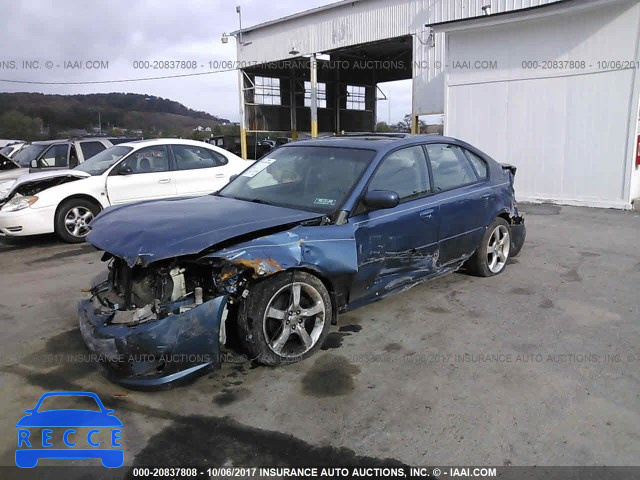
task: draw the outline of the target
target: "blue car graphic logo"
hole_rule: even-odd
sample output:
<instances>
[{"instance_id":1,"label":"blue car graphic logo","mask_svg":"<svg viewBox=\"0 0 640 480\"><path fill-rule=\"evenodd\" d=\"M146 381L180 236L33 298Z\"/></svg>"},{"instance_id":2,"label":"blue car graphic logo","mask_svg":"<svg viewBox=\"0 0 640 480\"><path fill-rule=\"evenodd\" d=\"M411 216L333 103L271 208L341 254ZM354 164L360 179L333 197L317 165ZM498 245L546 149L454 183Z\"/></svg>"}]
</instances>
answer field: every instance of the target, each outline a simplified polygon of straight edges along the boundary
<instances>
[{"instance_id":1,"label":"blue car graphic logo","mask_svg":"<svg viewBox=\"0 0 640 480\"><path fill-rule=\"evenodd\" d=\"M34 468L40 459L90 459L99 458L103 466L109 468L118 468L124 464L124 452L121 446L121 428L123 424L114 414L114 410L106 409L97 395L91 392L70 391L44 393L33 409L24 410L26 414L17 422L18 432L18 447L15 452L15 464L21 468ZM49 410L41 409L43 401L55 397L66 397L73 399L94 400L100 410L68 409L59 409ZM85 434L76 429L87 430Z\"/></svg>"}]
</instances>

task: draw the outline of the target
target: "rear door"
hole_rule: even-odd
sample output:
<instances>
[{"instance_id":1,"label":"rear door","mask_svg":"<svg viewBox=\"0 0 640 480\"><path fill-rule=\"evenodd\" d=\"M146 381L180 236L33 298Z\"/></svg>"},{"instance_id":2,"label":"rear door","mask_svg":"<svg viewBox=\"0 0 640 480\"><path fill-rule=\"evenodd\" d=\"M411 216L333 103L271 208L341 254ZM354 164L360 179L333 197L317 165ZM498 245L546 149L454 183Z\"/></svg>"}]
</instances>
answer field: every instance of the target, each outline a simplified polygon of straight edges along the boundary
<instances>
[{"instance_id":1,"label":"rear door","mask_svg":"<svg viewBox=\"0 0 640 480\"><path fill-rule=\"evenodd\" d=\"M439 251L439 266L457 263L473 253L482 239L492 200L493 192L488 183L486 163L478 157L473 160L478 162L479 174L470 159L471 153L454 144L439 143L426 145L433 181L434 196L433 200L437 202L440 208Z\"/></svg>"},{"instance_id":2,"label":"rear door","mask_svg":"<svg viewBox=\"0 0 640 480\"><path fill-rule=\"evenodd\" d=\"M163 145L145 147L130 154L112 170L107 178L107 194L112 205L146 200L172 197L176 195L176 188L173 176L175 172L170 169L170 163L168 146Z\"/></svg>"},{"instance_id":3,"label":"rear door","mask_svg":"<svg viewBox=\"0 0 640 480\"><path fill-rule=\"evenodd\" d=\"M354 223L358 258L358 270L351 293L351 302L363 301L368 298L382 296L386 293L408 284L433 272L437 255L439 213L437 205L432 205L428 168L423 146L415 145L397 150L387 155L373 175L366 191L389 190L397 192L401 202L396 208L370 211L363 205L358 206L348 223Z\"/></svg>"},{"instance_id":4,"label":"rear door","mask_svg":"<svg viewBox=\"0 0 640 480\"><path fill-rule=\"evenodd\" d=\"M192 196L212 193L227 184L232 173L229 168L229 160L222 154L204 146L186 145L170 145L177 165L174 174L177 196Z\"/></svg>"}]
</instances>

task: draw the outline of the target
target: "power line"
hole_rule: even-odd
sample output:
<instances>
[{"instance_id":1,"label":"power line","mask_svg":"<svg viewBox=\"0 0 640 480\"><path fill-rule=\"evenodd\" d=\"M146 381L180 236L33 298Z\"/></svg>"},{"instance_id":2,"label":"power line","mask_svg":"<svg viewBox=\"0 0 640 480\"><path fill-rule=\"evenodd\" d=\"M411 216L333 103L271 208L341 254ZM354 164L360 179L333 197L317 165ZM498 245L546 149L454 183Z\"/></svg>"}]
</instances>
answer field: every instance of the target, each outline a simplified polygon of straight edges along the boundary
<instances>
[{"instance_id":1,"label":"power line","mask_svg":"<svg viewBox=\"0 0 640 480\"><path fill-rule=\"evenodd\" d=\"M57 82L35 81L20 80L0 79L0 82L23 84L52 85L81 85L100 84L123 83L168 79L199 76L236 71L236 67L231 69L219 70L203 72L182 74L169 75L153 77L148 77L128 79L112 80L67 82Z\"/></svg>"}]
</instances>

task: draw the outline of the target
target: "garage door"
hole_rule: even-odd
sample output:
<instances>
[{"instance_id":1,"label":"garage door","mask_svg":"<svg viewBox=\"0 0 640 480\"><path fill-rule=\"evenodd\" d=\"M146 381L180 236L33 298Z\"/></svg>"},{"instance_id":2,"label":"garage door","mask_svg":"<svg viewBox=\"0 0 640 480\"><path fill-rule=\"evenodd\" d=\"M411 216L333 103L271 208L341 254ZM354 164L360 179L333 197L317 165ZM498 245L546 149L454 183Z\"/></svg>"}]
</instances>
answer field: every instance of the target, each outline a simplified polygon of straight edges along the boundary
<instances>
[{"instance_id":1,"label":"garage door","mask_svg":"<svg viewBox=\"0 0 640 480\"><path fill-rule=\"evenodd\" d=\"M637 3L624 2L565 14L448 33L447 53L449 72L447 80L445 130L447 134L460 138L478 146L499 161L513 163L519 168L516 187L520 199L556 201L597 206L627 206L631 167L629 152L631 119L637 118L637 99L634 94L635 68L607 69L609 60L635 59L638 40L639 8Z\"/></svg>"}]
</instances>

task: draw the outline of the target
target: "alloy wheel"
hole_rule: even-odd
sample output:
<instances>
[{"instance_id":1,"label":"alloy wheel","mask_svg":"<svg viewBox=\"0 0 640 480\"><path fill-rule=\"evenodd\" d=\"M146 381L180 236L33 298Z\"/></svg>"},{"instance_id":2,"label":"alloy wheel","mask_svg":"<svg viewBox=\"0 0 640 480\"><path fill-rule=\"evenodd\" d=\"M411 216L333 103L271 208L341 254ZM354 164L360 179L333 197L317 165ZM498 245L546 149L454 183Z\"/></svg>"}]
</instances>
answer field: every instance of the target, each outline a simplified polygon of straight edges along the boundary
<instances>
[{"instance_id":1,"label":"alloy wheel","mask_svg":"<svg viewBox=\"0 0 640 480\"><path fill-rule=\"evenodd\" d=\"M268 303L263 317L263 332L270 349L277 355L284 358L293 358L302 355L311 349L317 342L323 330L326 319L326 309L320 292L313 286L303 282L294 282L279 289L272 297Z\"/></svg>"},{"instance_id":2,"label":"alloy wheel","mask_svg":"<svg viewBox=\"0 0 640 480\"><path fill-rule=\"evenodd\" d=\"M510 244L510 236L508 228L503 225L498 225L493 231L489 239L487 247L487 263L489 270L493 273L498 273L503 269L509 256Z\"/></svg>"}]
</instances>

